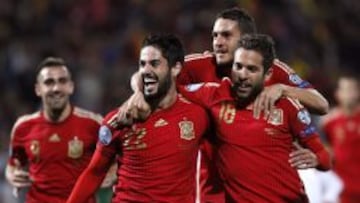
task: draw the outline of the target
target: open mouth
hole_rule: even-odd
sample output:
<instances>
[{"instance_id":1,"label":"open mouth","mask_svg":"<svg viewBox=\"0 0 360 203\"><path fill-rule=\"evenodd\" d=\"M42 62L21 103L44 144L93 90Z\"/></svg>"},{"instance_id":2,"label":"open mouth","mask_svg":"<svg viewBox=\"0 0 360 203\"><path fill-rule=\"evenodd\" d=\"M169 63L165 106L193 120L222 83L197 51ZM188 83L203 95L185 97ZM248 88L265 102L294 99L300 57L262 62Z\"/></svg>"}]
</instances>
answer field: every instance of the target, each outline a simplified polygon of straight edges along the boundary
<instances>
[{"instance_id":1,"label":"open mouth","mask_svg":"<svg viewBox=\"0 0 360 203\"><path fill-rule=\"evenodd\" d=\"M251 90L252 86L250 84L242 83L237 83L237 85L236 83L237 91L243 92L247 92Z\"/></svg>"},{"instance_id":2,"label":"open mouth","mask_svg":"<svg viewBox=\"0 0 360 203\"><path fill-rule=\"evenodd\" d=\"M156 89L158 84L158 80L156 78L152 77L145 77L143 80L145 93L152 93Z\"/></svg>"},{"instance_id":3,"label":"open mouth","mask_svg":"<svg viewBox=\"0 0 360 203\"><path fill-rule=\"evenodd\" d=\"M143 83L144 81L144 86L147 87L154 86L158 81L154 78L144 78Z\"/></svg>"},{"instance_id":4,"label":"open mouth","mask_svg":"<svg viewBox=\"0 0 360 203\"><path fill-rule=\"evenodd\" d=\"M228 52L225 50L215 50L215 54L221 56L226 55Z\"/></svg>"}]
</instances>

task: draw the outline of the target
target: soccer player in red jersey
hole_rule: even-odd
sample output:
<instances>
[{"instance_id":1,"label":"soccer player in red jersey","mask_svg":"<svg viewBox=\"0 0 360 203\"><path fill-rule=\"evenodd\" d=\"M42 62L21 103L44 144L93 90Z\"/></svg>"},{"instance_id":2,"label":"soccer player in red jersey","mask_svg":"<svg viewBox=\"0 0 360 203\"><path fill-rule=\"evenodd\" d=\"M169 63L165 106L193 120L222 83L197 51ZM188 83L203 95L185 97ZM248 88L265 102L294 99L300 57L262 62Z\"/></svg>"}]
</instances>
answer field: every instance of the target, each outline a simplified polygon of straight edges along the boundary
<instances>
[{"instance_id":1,"label":"soccer player in red jersey","mask_svg":"<svg viewBox=\"0 0 360 203\"><path fill-rule=\"evenodd\" d=\"M185 64L183 69L179 75L177 82L180 84L186 84L204 82L220 82L223 77L230 76L234 53L237 43L242 35L248 33L256 33L256 28L255 23L252 17L248 15L245 11L237 8L233 8L222 11L218 14L214 23L212 32L213 40L213 49L214 53L188 55L185 59ZM311 84L306 81L301 79L293 70L280 60L276 59L268 72L265 84L267 87L257 98L254 105L254 116L259 118L259 113L262 109L269 110L274 104L276 100L282 96L287 96L296 98L313 112L323 114L327 112L328 104L325 98L313 88ZM215 154L213 146L206 139L201 148L201 170L200 174L201 196L201 202L211 202L218 203L222 202L221 188L215 166L212 163ZM214 136L207 136L211 138Z\"/></svg>"},{"instance_id":2,"label":"soccer player in red jersey","mask_svg":"<svg viewBox=\"0 0 360 203\"><path fill-rule=\"evenodd\" d=\"M235 52L234 61L232 69L231 79L225 78L220 83L210 83L191 85L180 91L187 97L208 109L215 123L215 127L219 139L217 152L218 156L216 161L225 190L225 202L273 202L282 203L308 202L302 183L295 168L288 161L289 155L293 149L292 141L296 139L303 145L315 153L316 158L309 162L301 163L314 166L321 170L328 170L331 164L329 154L321 143L318 135L315 131L315 127L311 125L311 119L307 110L296 100L289 97L282 97L277 101L269 114L262 113L258 120L253 117L254 102L263 89L266 71L272 66L275 55L274 45L270 37L263 35L244 35L240 41L239 47Z\"/></svg>"},{"instance_id":3,"label":"soccer player in red jersey","mask_svg":"<svg viewBox=\"0 0 360 203\"><path fill-rule=\"evenodd\" d=\"M335 162L334 163L334 170L339 176L342 179L344 186L343 190L340 196L340 203L351 203L360 202L360 178L358 174L360 169L360 124L359 85L358 74L344 74L343 76L339 77L335 96L338 103L338 106L332 109L329 114L322 118L321 125L334 155Z\"/></svg>"},{"instance_id":4,"label":"soccer player in red jersey","mask_svg":"<svg viewBox=\"0 0 360 203\"><path fill-rule=\"evenodd\" d=\"M99 132L99 141L95 154L88 167L80 177L67 203L82 203L93 193L98 186L111 162L118 156L118 181L116 185L112 202L158 202L181 203L194 203L196 190L195 183L196 161L200 140L208 125L208 118L204 109L190 102L177 93L175 80L183 65L184 57L184 50L179 40L174 35L149 35L143 42L140 54L139 65L140 76L144 85L143 94L152 112L145 122L133 118L129 112L123 112L124 117L117 119L118 111L123 111L123 109L114 110L107 115Z\"/></svg>"},{"instance_id":5,"label":"soccer player in red jersey","mask_svg":"<svg viewBox=\"0 0 360 203\"><path fill-rule=\"evenodd\" d=\"M36 95L42 99L42 110L29 115L22 116L18 119L13 127L11 135L10 157L6 169L6 177L9 183L15 188L15 192L19 189L26 187L30 187L26 197L26 203L64 203L70 194L77 178L86 167L90 161L96 146L97 140L97 134L102 120L101 116L70 104L69 98L74 90L74 85L69 71L64 61L59 58L49 57L40 63L35 88ZM95 202L95 198L92 197L88 202Z\"/></svg>"}]
</instances>

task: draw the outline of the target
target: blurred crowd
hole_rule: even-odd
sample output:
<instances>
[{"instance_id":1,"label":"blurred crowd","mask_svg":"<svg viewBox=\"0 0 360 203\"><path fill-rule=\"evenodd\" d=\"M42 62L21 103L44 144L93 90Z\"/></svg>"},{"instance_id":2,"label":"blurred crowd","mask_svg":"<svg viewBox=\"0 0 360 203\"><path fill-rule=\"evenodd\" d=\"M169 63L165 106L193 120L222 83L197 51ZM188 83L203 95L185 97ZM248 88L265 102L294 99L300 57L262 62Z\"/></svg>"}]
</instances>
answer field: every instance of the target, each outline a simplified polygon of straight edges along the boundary
<instances>
[{"instance_id":1,"label":"blurred crowd","mask_svg":"<svg viewBox=\"0 0 360 203\"><path fill-rule=\"evenodd\" d=\"M188 53L211 50L211 34L212 24L216 13L225 8L235 6L243 7L255 18L259 32L269 34L275 39L279 58L287 63L303 77L308 80L333 103L333 87L338 73L348 69L356 70L359 61L356 55L360 49L360 2L355 0L301 0L279 0L275 1L257 0L228 0L224 1L208 0L169 0L165 1L155 0L76 0L1 0L0 7L0 150L0 172L3 173L4 160L7 155L11 127L18 116L39 109L39 101L34 94L34 77L36 65L45 57L52 55L64 58L72 70L76 84L76 92L73 101L80 106L103 114L123 102L131 93L129 83L130 77L137 69L137 59L140 43L143 37L150 32L174 32L182 39Z\"/></svg>"}]
</instances>

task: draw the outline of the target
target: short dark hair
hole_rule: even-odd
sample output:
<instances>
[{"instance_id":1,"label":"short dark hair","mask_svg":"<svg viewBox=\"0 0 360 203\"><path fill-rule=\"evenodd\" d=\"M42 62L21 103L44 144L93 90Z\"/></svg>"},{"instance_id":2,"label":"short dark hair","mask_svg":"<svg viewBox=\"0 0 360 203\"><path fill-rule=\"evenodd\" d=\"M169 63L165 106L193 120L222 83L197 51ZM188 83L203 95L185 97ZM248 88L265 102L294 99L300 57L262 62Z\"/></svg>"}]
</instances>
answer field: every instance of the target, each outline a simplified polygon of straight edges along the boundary
<instances>
[{"instance_id":1,"label":"short dark hair","mask_svg":"<svg viewBox=\"0 0 360 203\"><path fill-rule=\"evenodd\" d=\"M256 33L257 31L255 22L254 18L249 15L244 9L236 8L238 7L234 7L232 8L226 9L217 14L216 19L220 18L229 19L237 22L238 25L242 34L247 34Z\"/></svg>"},{"instance_id":2,"label":"short dark hair","mask_svg":"<svg viewBox=\"0 0 360 203\"><path fill-rule=\"evenodd\" d=\"M45 68L52 67L64 66L67 67L65 60L59 57L48 57L41 61L37 67L36 73L37 75L38 76L41 70ZM71 78L71 74L69 70L69 74Z\"/></svg>"},{"instance_id":3,"label":"short dark hair","mask_svg":"<svg viewBox=\"0 0 360 203\"><path fill-rule=\"evenodd\" d=\"M249 50L254 50L260 53L263 57L263 62L264 72L268 72L266 71L272 66L273 62L273 61L276 57L276 54L274 46L274 42L272 38L268 35L262 34L246 34L241 37L238 48L243 48Z\"/></svg>"},{"instance_id":4,"label":"short dark hair","mask_svg":"<svg viewBox=\"0 0 360 203\"><path fill-rule=\"evenodd\" d=\"M182 64L184 63L184 59L185 53L183 46L179 38L172 34L158 33L160 34L151 34L146 37L143 41L142 44L142 48L146 47L147 46L153 46L159 48L161 51L163 56L167 59L170 68L176 65L176 62L180 62Z\"/></svg>"}]
</instances>

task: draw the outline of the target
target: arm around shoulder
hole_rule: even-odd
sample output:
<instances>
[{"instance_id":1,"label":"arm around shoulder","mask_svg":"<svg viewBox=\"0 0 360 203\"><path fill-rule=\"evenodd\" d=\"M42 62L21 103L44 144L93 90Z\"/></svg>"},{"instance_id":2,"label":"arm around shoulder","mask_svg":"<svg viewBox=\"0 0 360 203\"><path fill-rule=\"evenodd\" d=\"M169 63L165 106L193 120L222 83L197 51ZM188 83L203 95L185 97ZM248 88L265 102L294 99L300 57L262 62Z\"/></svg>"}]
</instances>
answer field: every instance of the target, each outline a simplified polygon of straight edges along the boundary
<instances>
[{"instance_id":1,"label":"arm around shoulder","mask_svg":"<svg viewBox=\"0 0 360 203\"><path fill-rule=\"evenodd\" d=\"M294 87L286 85L283 85L283 95L289 97L298 99L311 113L313 113L321 115L328 113L329 109L329 104L325 97L321 94L315 89L311 88L304 88Z\"/></svg>"}]
</instances>

